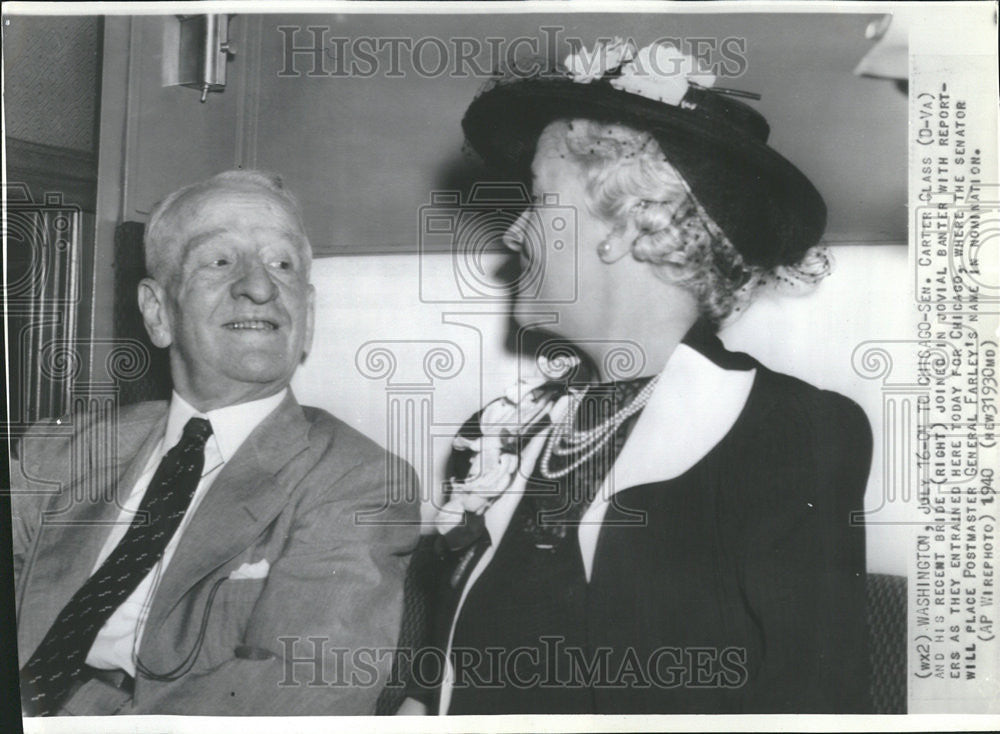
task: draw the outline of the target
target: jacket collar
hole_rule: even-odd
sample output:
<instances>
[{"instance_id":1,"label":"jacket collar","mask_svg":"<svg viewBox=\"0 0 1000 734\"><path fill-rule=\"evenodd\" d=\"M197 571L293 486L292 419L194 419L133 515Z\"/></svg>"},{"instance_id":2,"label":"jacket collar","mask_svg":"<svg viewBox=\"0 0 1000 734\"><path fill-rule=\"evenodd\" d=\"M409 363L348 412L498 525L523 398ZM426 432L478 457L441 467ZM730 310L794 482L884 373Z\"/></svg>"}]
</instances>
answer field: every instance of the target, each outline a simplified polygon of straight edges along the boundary
<instances>
[{"instance_id":1,"label":"jacket collar","mask_svg":"<svg viewBox=\"0 0 1000 734\"><path fill-rule=\"evenodd\" d=\"M756 379L757 369L726 369L689 344L681 343L670 358L650 399L637 420L629 437L581 521L578 536L586 574L589 580L600 527L608 506L615 494L627 488L666 481L683 475L713 450L729 433L744 411ZM637 522L644 522L645 518L636 518Z\"/></svg>"},{"instance_id":2,"label":"jacket collar","mask_svg":"<svg viewBox=\"0 0 1000 734\"><path fill-rule=\"evenodd\" d=\"M34 612L19 619L19 654L27 660L61 609L87 579L107 535L107 527L117 519L122 505L164 435L167 419L167 403L146 403L125 409L117 426L110 420L96 423L79 433L74 440L93 443L91 455L103 458L104 462L89 466L50 503L31 569L27 569L20 607ZM277 481L276 477L294 457L308 448L309 421L289 389L277 408L254 429L223 469L197 509L156 592L143 640L147 640L184 594L207 574L249 546L287 502L293 483ZM117 429L118 451L107 451ZM80 495L95 497L95 501L70 501Z\"/></svg>"},{"instance_id":3,"label":"jacket collar","mask_svg":"<svg viewBox=\"0 0 1000 734\"><path fill-rule=\"evenodd\" d=\"M608 504L615 494L627 488L666 481L681 476L714 449L730 431L744 411L756 379L759 364L747 354L728 352L709 325L698 322L689 331L671 355L660 375L658 383L604 482L581 520L578 535L586 573L589 579L596 544ZM485 514L485 524L494 546L505 532L523 489L524 481L517 481ZM548 434L547 430L522 457L522 470L518 472L519 480L530 474ZM485 554L475 570L480 573L493 555Z\"/></svg>"},{"instance_id":4,"label":"jacket collar","mask_svg":"<svg viewBox=\"0 0 1000 734\"><path fill-rule=\"evenodd\" d=\"M277 477L293 458L309 447L309 423L290 389L277 408L255 428L224 467L197 509L164 573L155 595L143 639L149 638L187 591L207 575L247 548L286 504L294 482L278 482Z\"/></svg>"}]
</instances>

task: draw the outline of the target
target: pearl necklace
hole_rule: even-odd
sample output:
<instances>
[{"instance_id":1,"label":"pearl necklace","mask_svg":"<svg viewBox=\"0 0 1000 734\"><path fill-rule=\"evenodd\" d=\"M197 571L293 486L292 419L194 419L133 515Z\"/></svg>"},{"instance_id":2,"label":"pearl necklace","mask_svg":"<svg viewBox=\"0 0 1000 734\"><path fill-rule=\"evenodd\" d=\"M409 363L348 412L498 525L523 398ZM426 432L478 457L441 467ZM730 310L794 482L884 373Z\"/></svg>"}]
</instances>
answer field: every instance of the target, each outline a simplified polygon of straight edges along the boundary
<instances>
[{"instance_id":1,"label":"pearl necklace","mask_svg":"<svg viewBox=\"0 0 1000 734\"><path fill-rule=\"evenodd\" d=\"M569 421L561 421L554 426L541 458L540 469L542 476L548 479L557 479L565 476L591 458L616 432L625 421L644 407L651 397L659 379L658 374L640 391L630 403L595 427L585 431L575 431L569 427L586 394L586 389L579 398L571 397L575 404L572 410L568 411ZM551 459L553 455L562 456L571 456L583 452L581 456L564 468L557 470L551 470Z\"/></svg>"}]
</instances>

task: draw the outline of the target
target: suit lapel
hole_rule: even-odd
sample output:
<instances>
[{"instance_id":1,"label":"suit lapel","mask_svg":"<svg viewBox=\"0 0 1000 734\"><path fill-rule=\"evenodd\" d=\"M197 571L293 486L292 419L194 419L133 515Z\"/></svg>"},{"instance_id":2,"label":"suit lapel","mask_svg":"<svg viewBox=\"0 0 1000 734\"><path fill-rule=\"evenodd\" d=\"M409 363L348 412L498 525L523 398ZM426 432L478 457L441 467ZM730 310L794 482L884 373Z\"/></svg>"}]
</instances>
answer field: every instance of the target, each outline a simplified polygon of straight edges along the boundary
<instances>
[{"instance_id":1,"label":"suit lapel","mask_svg":"<svg viewBox=\"0 0 1000 734\"><path fill-rule=\"evenodd\" d=\"M668 362L650 399L637 420L625 444L581 520L578 539L586 575L590 579L594 555L605 514L616 493L632 487L663 482L680 476L701 461L730 431L744 410L758 371L722 368L686 344L680 344Z\"/></svg>"},{"instance_id":2,"label":"suit lapel","mask_svg":"<svg viewBox=\"0 0 1000 734\"><path fill-rule=\"evenodd\" d=\"M290 390L282 403L257 427L225 465L197 508L177 547L175 554L166 569L154 598L144 637L156 631L185 593L206 576L251 545L286 504L292 486L278 483L275 476L297 455L308 447L308 422Z\"/></svg>"},{"instance_id":3,"label":"suit lapel","mask_svg":"<svg viewBox=\"0 0 1000 734\"><path fill-rule=\"evenodd\" d=\"M99 553L126 500L163 433L166 417L165 404L137 406L137 415L118 425L118 447L116 460L94 464L80 477L61 488L60 495L50 503L39 531L38 546L30 569L26 569L25 584L19 606L25 613L19 615L18 626L22 655L26 661L62 608L90 576ZM99 423L85 431L86 439L75 437L74 441L108 441L106 423ZM86 492L95 498L69 502L78 492ZM108 457L107 447L98 447L91 455ZM83 444L70 448L70 454L87 449ZM66 511L57 509L68 504Z\"/></svg>"}]
</instances>

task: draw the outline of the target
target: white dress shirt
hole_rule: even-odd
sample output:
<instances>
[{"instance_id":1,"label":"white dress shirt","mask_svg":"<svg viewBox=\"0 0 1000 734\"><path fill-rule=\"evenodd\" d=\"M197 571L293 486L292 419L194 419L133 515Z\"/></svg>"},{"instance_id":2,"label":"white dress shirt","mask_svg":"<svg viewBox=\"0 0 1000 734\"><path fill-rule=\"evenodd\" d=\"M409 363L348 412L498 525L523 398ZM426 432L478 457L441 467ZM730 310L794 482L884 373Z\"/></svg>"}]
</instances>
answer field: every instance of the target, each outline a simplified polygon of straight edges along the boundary
<instances>
[{"instance_id":1,"label":"white dress shirt","mask_svg":"<svg viewBox=\"0 0 1000 734\"><path fill-rule=\"evenodd\" d=\"M86 659L86 664L99 669L120 669L135 677L135 655L158 582L171 559L200 502L225 464L236 452L249 435L284 399L287 389L263 399L217 409L204 414L200 413L175 392L172 397L164 436L151 455L133 490L124 503L118 518L103 546L92 572L97 570L125 535L162 457L180 440L184 427L191 417L201 417L210 421L213 431L205 445L205 460L202 476L180 525L167 545L161 559L132 593L110 617L99 632Z\"/></svg>"}]
</instances>

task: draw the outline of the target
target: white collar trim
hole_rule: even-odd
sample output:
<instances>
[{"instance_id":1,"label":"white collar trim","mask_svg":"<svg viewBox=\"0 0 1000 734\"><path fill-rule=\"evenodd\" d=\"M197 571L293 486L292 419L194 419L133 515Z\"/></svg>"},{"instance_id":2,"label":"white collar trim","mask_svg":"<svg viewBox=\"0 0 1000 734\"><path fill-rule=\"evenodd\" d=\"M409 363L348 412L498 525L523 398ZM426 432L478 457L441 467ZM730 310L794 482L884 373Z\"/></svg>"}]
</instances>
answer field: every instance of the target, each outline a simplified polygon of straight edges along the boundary
<instances>
[{"instance_id":1,"label":"white collar trim","mask_svg":"<svg viewBox=\"0 0 1000 734\"><path fill-rule=\"evenodd\" d=\"M592 503L581 520L578 537L586 575L590 579L597 541L607 507L616 493L627 488L659 482L679 477L703 459L730 431L742 412L756 379L756 370L728 370L720 367L696 350L682 343L671 356L649 401L637 420L629 437Z\"/></svg>"},{"instance_id":2,"label":"white collar trim","mask_svg":"<svg viewBox=\"0 0 1000 734\"><path fill-rule=\"evenodd\" d=\"M614 495L626 488L660 482L678 477L698 463L728 434L744 409L756 378L757 370L728 370L719 366L692 347L682 343L677 346L661 374L657 385L594 500L581 519L578 536L584 568L589 582L597 542L607 508ZM548 435L547 430L530 441L523 454L519 475L500 499L485 512L484 521L493 543L491 552L502 538ZM489 550L481 559L466 585L467 590L493 557ZM568 405L564 397L562 404L555 407L552 416L554 422L560 420Z\"/></svg>"}]
</instances>

